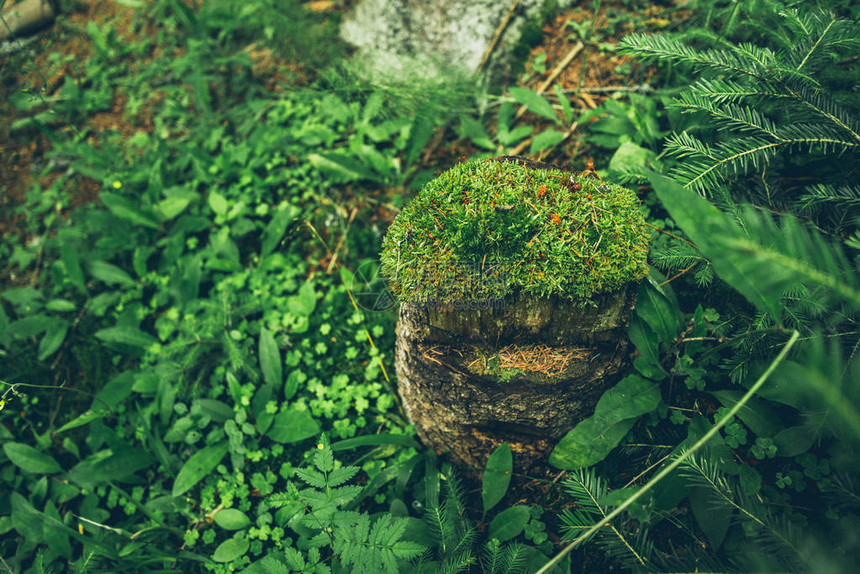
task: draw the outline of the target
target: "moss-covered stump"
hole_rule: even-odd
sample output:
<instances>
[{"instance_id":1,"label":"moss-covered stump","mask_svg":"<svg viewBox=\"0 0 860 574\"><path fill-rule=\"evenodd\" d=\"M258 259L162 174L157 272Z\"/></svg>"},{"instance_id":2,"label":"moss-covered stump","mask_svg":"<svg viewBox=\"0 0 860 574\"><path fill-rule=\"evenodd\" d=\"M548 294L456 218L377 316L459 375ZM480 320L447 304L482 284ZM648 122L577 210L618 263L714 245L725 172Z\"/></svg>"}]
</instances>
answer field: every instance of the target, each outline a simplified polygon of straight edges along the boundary
<instances>
[{"instance_id":1,"label":"moss-covered stump","mask_svg":"<svg viewBox=\"0 0 860 574\"><path fill-rule=\"evenodd\" d=\"M555 443L583 418L590 416L601 393L616 382L629 354L625 330L640 281L647 272L648 232L635 194L623 188L520 158L497 158L458 165L431 182L402 210L383 241L382 268L393 293L402 301L397 331L396 360L398 387L406 412L424 443L438 450L449 451L457 463L481 468L492 450L504 441L512 446L516 468L530 473L543 466Z\"/></svg>"}]
</instances>

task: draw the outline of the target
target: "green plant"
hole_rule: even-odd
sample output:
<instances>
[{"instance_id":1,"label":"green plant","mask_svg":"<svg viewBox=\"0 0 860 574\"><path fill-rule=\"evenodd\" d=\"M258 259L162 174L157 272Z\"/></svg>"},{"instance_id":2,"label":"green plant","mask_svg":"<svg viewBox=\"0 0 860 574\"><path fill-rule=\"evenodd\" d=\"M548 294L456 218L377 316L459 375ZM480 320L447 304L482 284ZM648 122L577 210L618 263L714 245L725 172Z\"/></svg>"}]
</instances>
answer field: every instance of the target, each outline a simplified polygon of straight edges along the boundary
<instances>
[{"instance_id":1,"label":"green plant","mask_svg":"<svg viewBox=\"0 0 860 574\"><path fill-rule=\"evenodd\" d=\"M745 186L751 200L768 208L823 215L823 208L840 210L848 216L827 223L853 228L852 216L858 190L852 175L831 167L838 161L855 162L860 149L860 125L841 93L844 88L833 82L831 74L840 66L837 60L860 42L856 24L821 10L784 9L777 16L767 11L758 12L771 26L764 37L770 45L732 44L709 50L698 50L666 36L628 35L621 44L624 52L649 60L677 62L689 66L705 76L683 92L675 105L684 112L700 114L723 136L714 141L688 133L675 134L667 140L667 154L679 159L670 172L688 188L718 199L726 191L726 183L749 174L758 184ZM788 179L775 176L802 170L803 177L791 178L801 184L782 183Z\"/></svg>"},{"instance_id":2,"label":"green plant","mask_svg":"<svg viewBox=\"0 0 860 574\"><path fill-rule=\"evenodd\" d=\"M425 186L417 198L404 208L384 238L381 267L396 296L409 301L437 296L444 299L495 298L521 292L544 296L555 295L586 300L596 292L615 290L646 274L647 232L635 195L624 188L555 169L531 169L514 161L486 161L473 161L455 167ZM483 281L475 281L466 268L473 265L472 273L490 273Z\"/></svg>"}]
</instances>

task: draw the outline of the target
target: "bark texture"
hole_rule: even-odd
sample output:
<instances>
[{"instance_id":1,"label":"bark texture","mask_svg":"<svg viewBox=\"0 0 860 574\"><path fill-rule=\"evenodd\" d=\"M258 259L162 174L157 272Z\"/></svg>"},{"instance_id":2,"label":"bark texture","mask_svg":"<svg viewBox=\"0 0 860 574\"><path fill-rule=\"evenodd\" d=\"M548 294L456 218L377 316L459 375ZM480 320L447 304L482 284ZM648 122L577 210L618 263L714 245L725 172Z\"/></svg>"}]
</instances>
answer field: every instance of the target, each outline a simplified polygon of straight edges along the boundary
<instances>
[{"instance_id":1,"label":"bark texture","mask_svg":"<svg viewBox=\"0 0 860 574\"><path fill-rule=\"evenodd\" d=\"M580 307L564 299L505 299L502 305L480 309L458 309L444 306L402 303L397 330L396 362L399 390L407 414L424 443L439 451L448 451L458 464L483 468L490 453L503 441L511 444L516 470L531 473L546 468L546 459L557 441L583 419L591 415L599 396L617 381L628 355L625 329L639 287L635 283L620 291L599 296L596 307Z\"/></svg>"}]
</instances>

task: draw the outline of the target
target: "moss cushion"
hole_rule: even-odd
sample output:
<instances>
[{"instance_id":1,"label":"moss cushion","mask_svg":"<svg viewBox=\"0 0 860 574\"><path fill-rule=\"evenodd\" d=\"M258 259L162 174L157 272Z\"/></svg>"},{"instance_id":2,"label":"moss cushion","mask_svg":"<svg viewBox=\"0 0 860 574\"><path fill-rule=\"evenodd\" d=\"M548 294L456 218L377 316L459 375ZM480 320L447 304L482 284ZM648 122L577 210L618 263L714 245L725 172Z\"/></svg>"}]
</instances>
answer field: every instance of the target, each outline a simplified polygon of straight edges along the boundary
<instances>
[{"instance_id":1,"label":"moss cushion","mask_svg":"<svg viewBox=\"0 0 860 574\"><path fill-rule=\"evenodd\" d=\"M596 294L618 290L629 282L640 280L648 273L647 258L650 237L636 193L617 185L605 183L594 176L584 176L513 158L472 161L457 165L430 182L401 210L385 236L381 258L382 272L395 296L402 301L492 299L524 294L541 297L555 296L586 301Z\"/></svg>"}]
</instances>

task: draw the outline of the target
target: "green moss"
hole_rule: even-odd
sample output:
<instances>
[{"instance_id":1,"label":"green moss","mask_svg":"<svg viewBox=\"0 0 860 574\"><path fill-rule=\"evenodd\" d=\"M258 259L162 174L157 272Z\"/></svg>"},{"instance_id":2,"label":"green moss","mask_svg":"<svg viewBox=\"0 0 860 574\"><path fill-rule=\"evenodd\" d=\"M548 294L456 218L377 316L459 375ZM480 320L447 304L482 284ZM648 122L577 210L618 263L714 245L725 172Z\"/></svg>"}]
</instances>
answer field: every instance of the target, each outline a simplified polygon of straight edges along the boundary
<instances>
[{"instance_id":1,"label":"green moss","mask_svg":"<svg viewBox=\"0 0 860 574\"><path fill-rule=\"evenodd\" d=\"M424 186L416 198L405 206L384 237L381 268L395 296L403 301L489 299L523 293L543 297L555 295L571 299L587 300L596 293L613 291L648 274L647 255L650 235L635 194L626 188L555 169L538 169L510 161L479 160L457 165Z\"/></svg>"}]
</instances>

